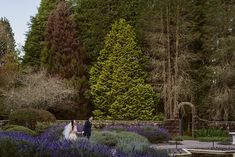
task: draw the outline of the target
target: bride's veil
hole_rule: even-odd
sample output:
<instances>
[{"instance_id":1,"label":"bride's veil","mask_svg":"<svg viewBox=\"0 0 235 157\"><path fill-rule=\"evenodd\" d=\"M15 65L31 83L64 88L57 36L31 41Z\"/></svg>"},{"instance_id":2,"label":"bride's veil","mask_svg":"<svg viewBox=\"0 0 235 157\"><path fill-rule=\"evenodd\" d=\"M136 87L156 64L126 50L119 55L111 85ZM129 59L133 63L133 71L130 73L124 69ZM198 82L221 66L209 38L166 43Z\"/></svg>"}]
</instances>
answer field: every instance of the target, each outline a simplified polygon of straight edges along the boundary
<instances>
[{"instance_id":1,"label":"bride's veil","mask_svg":"<svg viewBox=\"0 0 235 157\"><path fill-rule=\"evenodd\" d=\"M72 126L71 121L69 124L65 126L63 133L65 139L68 139L69 137L70 131L72 130Z\"/></svg>"}]
</instances>

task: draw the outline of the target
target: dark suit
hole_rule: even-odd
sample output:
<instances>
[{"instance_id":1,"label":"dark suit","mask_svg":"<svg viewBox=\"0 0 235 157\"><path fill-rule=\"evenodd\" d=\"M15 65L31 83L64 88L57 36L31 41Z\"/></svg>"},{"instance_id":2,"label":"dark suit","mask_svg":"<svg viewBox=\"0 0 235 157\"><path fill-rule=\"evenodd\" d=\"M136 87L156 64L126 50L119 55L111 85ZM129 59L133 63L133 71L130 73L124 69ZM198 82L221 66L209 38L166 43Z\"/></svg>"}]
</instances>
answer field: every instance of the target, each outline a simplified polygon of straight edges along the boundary
<instances>
[{"instance_id":1,"label":"dark suit","mask_svg":"<svg viewBox=\"0 0 235 157\"><path fill-rule=\"evenodd\" d=\"M92 123L88 120L87 120L84 125L83 129L84 133L84 137L85 136L89 139L91 135L91 131Z\"/></svg>"}]
</instances>

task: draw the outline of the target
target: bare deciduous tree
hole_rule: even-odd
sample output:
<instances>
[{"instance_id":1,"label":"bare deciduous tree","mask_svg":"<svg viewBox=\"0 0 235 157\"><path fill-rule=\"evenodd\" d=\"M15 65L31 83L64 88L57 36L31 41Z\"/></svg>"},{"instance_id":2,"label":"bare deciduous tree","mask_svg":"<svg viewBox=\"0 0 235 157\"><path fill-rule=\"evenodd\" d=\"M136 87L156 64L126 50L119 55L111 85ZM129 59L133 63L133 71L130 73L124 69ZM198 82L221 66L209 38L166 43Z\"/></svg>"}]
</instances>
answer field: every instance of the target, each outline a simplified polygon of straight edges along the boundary
<instances>
[{"instance_id":1,"label":"bare deciduous tree","mask_svg":"<svg viewBox=\"0 0 235 157\"><path fill-rule=\"evenodd\" d=\"M3 93L3 94L5 98L5 104L7 109L14 108L30 107L34 108L47 109L51 107L53 107L57 105L61 105L64 101L73 98L75 95L75 90L67 85L65 81L58 78L46 76L46 72L44 71L40 71L42 72L28 74L18 77L16 81L20 84L19 87L15 87L11 89L4 92Z\"/></svg>"}]
</instances>

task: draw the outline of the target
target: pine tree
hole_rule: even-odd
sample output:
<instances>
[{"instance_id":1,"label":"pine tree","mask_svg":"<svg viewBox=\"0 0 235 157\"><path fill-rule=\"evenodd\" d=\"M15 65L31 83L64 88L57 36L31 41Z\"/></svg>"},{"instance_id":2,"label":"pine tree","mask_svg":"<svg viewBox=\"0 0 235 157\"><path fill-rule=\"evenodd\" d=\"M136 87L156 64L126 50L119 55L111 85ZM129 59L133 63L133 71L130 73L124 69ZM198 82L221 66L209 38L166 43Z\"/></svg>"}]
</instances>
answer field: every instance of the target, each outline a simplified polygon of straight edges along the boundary
<instances>
[{"instance_id":1,"label":"pine tree","mask_svg":"<svg viewBox=\"0 0 235 157\"><path fill-rule=\"evenodd\" d=\"M78 112L79 118L83 118L89 115L91 109L90 102L87 98L88 88L88 81L86 75L85 55L85 51L83 45L79 42L77 38L76 25L72 16L70 9L68 5L65 1L61 1L57 6L51 13L48 20L46 28L45 37L45 42L43 50L41 57L42 67L46 68L50 74L59 76L64 78L68 78L77 91L77 97L75 101L79 103L74 109Z\"/></svg>"},{"instance_id":2,"label":"pine tree","mask_svg":"<svg viewBox=\"0 0 235 157\"><path fill-rule=\"evenodd\" d=\"M146 73L144 71L144 65L145 63L143 54L140 49L137 45L136 40L136 36L133 27L128 24L125 20L121 19L113 24L111 31L107 35L105 39L105 44L104 48L100 52L97 63L90 71L91 92L95 108L94 115L99 118L124 119L149 119L153 118L154 114L154 93L150 85L145 84ZM149 116L140 116L144 114Z\"/></svg>"},{"instance_id":3,"label":"pine tree","mask_svg":"<svg viewBox=\"0 0 235 157\"><path fill-rule=\"evenodd\" d=\"M32 17L31 19L31 23L29 26L30 29L28 33L27 32L27 36L24 48L25 54L23 61L23 64L32 66L38 68L40 65L40 57L44 42L45 38L44 39L44 34L48 18L50 13L55 7L58 2L58 0L42 0L39 7L38 12L35 17Z\"/></svg>"},{"instance_id":4,"label":"pine tree","mask_svg":"<svg viewBox=\"0 0 235 157\"><path fill-rule=\"evenodd\" d=\"M210 89L205 101L209 106L208 112L211 119L218 120L234 120L235 105L235 98L234 100L235 92L235 81L235 53L234 55L235 48L234 44L235 40L235 24L234 20L235 18L234 9L235 5L234 1L230 0L211 1L205 5L206 9L206 17L205 24L203 28L206 34L204 38L204 51L205 51L211 54L208 63L208 68L211 73L209 81L210 81Z\"/></svg>"},{"instance_id":5,"label":"pine tree","mask_svg":"<svg viewBox=\"0 0 235 157\"><path fill-rule=\"evenodd\" d=\"M190 46L196 35L192 31L194 24L192 18L192 1L182 0L178 0L172 1L168 0L150 1L146 2L143 8L137 27L139 31L139 35L142 40L142 44L146 53L150 58L148 69L149 75L147 81L153 85L155 91L161 93L161 101L164 105L165 118L173 119L178 108L177 105L181 102L186 101L192 102L193 94L192 86L193 80L190 73L191 69L191 64L192 58L195 58L192 50Z\"/></svg>"},{"instance_id":6,"label":"pine tree","mask_svg":"<svg viewBox=\"0 0 235 157\"><path fill-rule=\"evenodd\" d=\"M207 119L209 118L208 108L209 106L205 99L208 95L209 90L210 88L210 84L211 72L208 68L211 55L210 51L204 49L205 44L207 44L204 39L207 38L207 33L205 29L204 29L206 22L206 16L208 12L208 1L200 0L196 0L198 1L194 1L194 7L192 10L193 15L194 27L192 31L197 34L196 38L195 39L191 45L192 50L193 48L193 52L197 57L192 62L192 69L191 74L194 81L193 89L194 93L194 102L193 102L196 107L197 111L197 115L200 117Z\"/></svg>"},{"instance_id":7,"label":"pine tree","mask_svg":"<svg viewBox=\"0 0 235 157\"><path fill-rule=\"evenodd\" d=\"M84 55L82 49L82 45L78 43L76 32L76 25L72 18L71 13L67 4L62 0L58 5L52 12L49 17L47 24L45 35L45 46L43 52L41 56L42 64L52 74L57 74L65 78L70 78L74 76L78 76L82 77L84 74L84 69L83 65Z\"/></svg>"},{"instance_id":8,"label":"pine tree","mask_svg":"<svg viewBox=\"0 0 235 157\"><path fill-rule=\"evenodd\" d=\"M9 19L4 18L1 18L0 21L0 57L3 57L4 54L11 53L15 51L15 44L14 35L12 31L12 29L8 20Z\"/></svg>"},{"instance_id":9,"label":"pine tree","mask_svg":"<svg viewBox=\"0 0 235 157\"><path fill-rule=\"evenodd\" d=\"M18 57L15 48L15 44L14 35L11 28L10 23L7 18L1 18L0 21L0 67L4 67L5 70L13 70L18 67Z\"/></svg>"},{"instance_id":10,"label":"pine tree","mask_svg":"<svg viewBox=\"0 0 235 157\"><path fill-rule=\"evenodd\" d=\"M97 59L99 52L104 46L104 39L106 35L111 28L111 24L118 19L123 18L127 20L130 24L134 26L138 13L138 9L140 5L140 0L112 0L79 0L77 5L75 8L75 14L77 26L81 39L84 43L85 47L87 51L87 58L89 62L93 62Z\"/></svg>"}]
</instances>

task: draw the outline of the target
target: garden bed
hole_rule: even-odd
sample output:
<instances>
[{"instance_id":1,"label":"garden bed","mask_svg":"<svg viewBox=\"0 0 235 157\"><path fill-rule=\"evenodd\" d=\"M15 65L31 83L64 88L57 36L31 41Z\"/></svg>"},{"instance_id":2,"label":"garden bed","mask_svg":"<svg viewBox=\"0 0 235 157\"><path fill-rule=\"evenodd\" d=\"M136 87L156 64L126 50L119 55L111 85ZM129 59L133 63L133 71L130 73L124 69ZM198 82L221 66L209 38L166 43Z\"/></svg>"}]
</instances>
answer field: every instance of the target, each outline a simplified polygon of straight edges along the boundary
<instances>
[{"instance_id":1,"label":"garden bed","mask_svg":"<svg viewBox=\"0 0 235 157\"><path fill-rule=\"evenodd\" d=\"M123 132L98 130L94 131L89 141L82 137L75 141L68 141L63 138L62 134L65 124L62 124L53 126L37 136L32 136L23 132L19 131L0 131L0 151L1 157L35 157L33 156L42 157L46 156L67 157L131 157L168 157L167 151L161 150L156 150L149 148L150 144L145 137L133 132ZM78 125L78 131L82 131L82 125Z\"/></svg>"}]
</instances>

